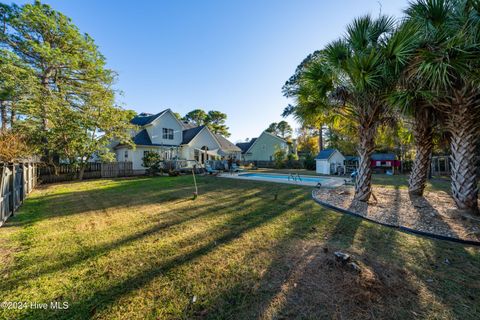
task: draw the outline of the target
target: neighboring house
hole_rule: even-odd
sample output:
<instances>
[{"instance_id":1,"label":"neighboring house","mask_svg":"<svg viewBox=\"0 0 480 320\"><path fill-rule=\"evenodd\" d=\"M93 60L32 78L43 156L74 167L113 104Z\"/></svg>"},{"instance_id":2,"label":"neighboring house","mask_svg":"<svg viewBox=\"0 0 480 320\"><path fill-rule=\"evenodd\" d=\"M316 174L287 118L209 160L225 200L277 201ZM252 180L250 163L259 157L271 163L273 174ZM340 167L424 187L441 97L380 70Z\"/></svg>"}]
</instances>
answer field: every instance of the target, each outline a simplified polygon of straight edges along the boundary
<instances>
[{"instance_id":1,"label":"neighboring house","mask_svg":"<svg viewBox=\"0 0 480 320\"><path fill-rule=\"evenodd\" d=\"M238 143L235 145L241 149L242 159L244 161L270 161L274 160L274 155L275 151L279 148L288 151L288 147L287 142L283 139L266 131L264 131L258 138L254 138L247 142L243 143Z\"/></svg>"},{"instance_id":2,"label":"neighboring house","mask_svg":"<svg viewBox=\"0 0 480 320\"><path fill-rule=\"evenodd\" d=\"M131 123L139 127L131 133L135 149L123 144L117 144L113 149L116 154L117 161L132 161L134 170L144 170L142 157L148 152L158 152L163 160L194 160L203 165L207 160L240 157L241 150L232 143L222 136L214 134L205 126L195 126L189 123L184 123L177 119L170 109L167 109L154 115L150 114L142 113L131 120Z\"/></svg>"},{"instance_id":3,"label":"neighboring house","mask_svg":"<svg viewBox=\"0 0 480 320\"><path fill-rule=\"evenodd\" d=\"M341 152L336 149L325 149L317 153L319 154L315 157L316 163L316 172L320 174L324 174L328 175L340 173L344 174L345 170L344 164L345 158Z\"/></svg>"},{"instance_id":4,"label":"neighboring house","mask_svg":"<svg viewBox=\"0 0 480 320\"><path fill-rule=\"evenodd\" d=\"M371 156L371 167L377 172L386 172L388 169L395 173L395 170L399 169L401 165L401 161L397 160L396 154L390 153L373 153ZM345 156L345 164L347 173L354 171L358 168L358 156Z\"/></svg>"},{"instance_id":5,"label":"neighboring house","mask_svg":"<svg viewBox=\"0 0 480 320\"><path fill-rule=\"evenodd\" d=\"M401 163L397 158L395 154L391 153L374 153L371 157L371 167L378 171L387 172L385 171L389 170L394 173L396 169L400 168Z\"/></svg>"}]
</instances>

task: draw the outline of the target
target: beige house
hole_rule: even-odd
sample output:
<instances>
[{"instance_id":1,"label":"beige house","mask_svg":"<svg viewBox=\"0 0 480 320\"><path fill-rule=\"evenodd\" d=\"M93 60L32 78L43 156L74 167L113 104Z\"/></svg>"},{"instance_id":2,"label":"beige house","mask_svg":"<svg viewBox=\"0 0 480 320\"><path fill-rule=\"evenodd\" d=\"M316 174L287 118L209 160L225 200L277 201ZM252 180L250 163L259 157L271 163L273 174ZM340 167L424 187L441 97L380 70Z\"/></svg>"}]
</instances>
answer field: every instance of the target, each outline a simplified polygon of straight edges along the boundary
<instances>
[{"instance_id":1,"label":"beige house","mask_svg":"<svg viewBox=\"0 0 480 320\"><path fill-rule=\"evenodd\" d=\"M132 138L135 148L117 143L112 148L116 156L116 161L131 161L133 164L133 169L138 172L147 169L142 166L144 155L148 152L158 152L163 160L188 160L201 166L208 160L227 158L239 158L242 150L236 146L224 137L213 133L205 126L194 126L189 123L185 123L179 120L169 108L157 114L151 114L141 113L130 121L138 128L132 132Z\"/></svg>"},{"instance_id":2,"label":"beige house","mask_svg":"<svg viewBox=\"0 0 480 320\"><path fill-rule=\"evenodd\" d=\"M270 161L274 160L274 154L276 150L280 148L288 152L288 146L287 142L283 139L277 136L266 131L264 131L258 138L254 138L247 142L235 144L242 150L241 160L246 161Z\"/></svg>"}]
</instances>

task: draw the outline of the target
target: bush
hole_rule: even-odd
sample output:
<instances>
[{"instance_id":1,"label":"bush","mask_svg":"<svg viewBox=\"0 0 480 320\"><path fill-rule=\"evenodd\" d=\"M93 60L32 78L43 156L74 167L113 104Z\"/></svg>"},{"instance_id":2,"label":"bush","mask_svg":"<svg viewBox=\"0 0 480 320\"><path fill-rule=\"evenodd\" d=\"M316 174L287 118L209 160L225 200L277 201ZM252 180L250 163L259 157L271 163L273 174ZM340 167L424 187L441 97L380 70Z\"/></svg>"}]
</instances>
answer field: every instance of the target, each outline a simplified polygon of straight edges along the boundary
<instances>
[{"instance_id":1,"label":"bush","mask_svg":"<svg viewBox=\"0 0 480 320\"><path fill-rule=\"evenodd\" d=\"M147 173L150 174L155 174L159 172L160 172L161 166L161 158L159 153L153 152L147 151L142 159L143 163L142 165L147 168Z\"/></svg>"},{"instance_id":2,"label":"bush","mask_svg":"<svg viewBox=\"0 0 480 320\"><path fill-rule=\"evenodd\" d=\"M304 167L302 161L294 160L290 160L290 159L286 161L285 162L285 167L289 169L303 169Z\"/></svg>"},{"instance_id":3,"label":"bush","mask_svg":"<svg viewBox=\"0 0 480 320\"><path fill-rule=\"evenodd\" d=\"M273 156L274 158L275 167L279 169L284 168L285 164L286 155L286 151L280 148L276 148L276 149Z\"/></svg>"},{"instance_id":4,"label":"bush","mask_svg":"<svg viewBox=\"0 0 480 320\"><path fill-rule=\"evenodd\" d=\"M303 161L303 165L305 169L310 170L316 170L316 162L313 156L312 155L308 155Z\"/></svg>"},{"instance_id":5,"label":"bush","mask_svg":"<svg viewBox=\"0 0 480 320\"><path fill-rule=\"evenodd\" d=\"M27 143L24 137L17 133L10 130L0 131L0 162L12 162L28 158L33 155L32 149Z\"/></svg>"},{"instance_id":6,"label":"bush","mask_svg":"<svg viewBox=\"0 0 480 320\"><path fill-rule=\"evenodd\" d=\"M298 155L293 153L289 153L287 156L287 160L298 160Z\"/></svg>"}]
</instances>

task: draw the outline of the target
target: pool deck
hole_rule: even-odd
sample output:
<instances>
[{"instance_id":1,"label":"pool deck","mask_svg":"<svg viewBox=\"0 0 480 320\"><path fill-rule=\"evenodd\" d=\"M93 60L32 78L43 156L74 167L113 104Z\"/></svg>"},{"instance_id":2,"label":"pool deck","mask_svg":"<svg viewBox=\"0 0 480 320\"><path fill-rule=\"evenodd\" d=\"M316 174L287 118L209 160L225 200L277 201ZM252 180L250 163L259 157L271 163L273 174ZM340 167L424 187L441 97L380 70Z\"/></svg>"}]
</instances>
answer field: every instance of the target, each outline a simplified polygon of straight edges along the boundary
<instances>
[{"instance_id":1,"label":"pool deck","mask_svg":"<svg viewBox=\"0 0 480 320\"><path fill-rule=\"evenodd\" d=\"M316 186L317 182L308 181L288 180L282 180L273 178L263 177L247 176L243 176L243 174L253 173L255 172L248 172L235 173L222 173L217 176L223 178L228 178L246 180L262 181L288 184L310 186ZM346 178L337 177L321 176L315 176L301 176L299 177L314 178L318 178L324 180L321 181L322 187L331 188L335 188L344 185L344 181ZM281 174L268 173L269 175L282 176L287 176L289 175Z\"/></svg>"}]
</instances>

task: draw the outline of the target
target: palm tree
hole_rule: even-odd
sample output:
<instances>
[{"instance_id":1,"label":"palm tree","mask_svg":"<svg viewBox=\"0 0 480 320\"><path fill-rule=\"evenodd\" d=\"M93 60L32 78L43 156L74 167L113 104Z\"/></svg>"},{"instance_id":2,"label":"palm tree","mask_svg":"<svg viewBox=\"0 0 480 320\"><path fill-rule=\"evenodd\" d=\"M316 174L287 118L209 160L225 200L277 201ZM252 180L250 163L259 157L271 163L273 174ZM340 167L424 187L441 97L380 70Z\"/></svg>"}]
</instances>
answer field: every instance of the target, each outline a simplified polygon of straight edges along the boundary
<instances>
[{"instance_id":1,"label":"palm tree","mask_svg":"<svg viewBox=\"0 0 480 320\"><path fill-rule=\"evenodd\" d=\"M357 124L359 143L358 147L359 165L355 188L355 199L361 201L368 201L372 193L371 182L371 158L375 145L375 137L378 127L387 116L386 96L395 87L396 79L414 49L414 42L409 28L403 28L396 31L396 22L391 18L385 15L373 20L369 15L356 19L347 28L347 35L341 39L333 42L324 49L324 56L334 75L334 87L330 94L330 98L336 102L337 106L344 110L343 113L353 118Z\"/></svg>"},{"instance_id":2,"label":"palm tree","mask_svg":"<svg viewBox=\"0 0 480 320\"><path fill-rule=\"evenodd\" d=\"M418 83L429 89L434 97L433 107L446 115L445 125L451 136L450 140L452 168L452 195L458 208L478 214L478 191L476 171L476 158L475 149L479 141L480 131L480 97L478 72L480 65L478 57L480 53L480 8L477 1L459 0L419 0L409 6L406 12L410 23L416 25L420 42L416 55L408 67L406 80Z\"/></svg>"},{"instance_id":3,"label":"palm tree","mask_svg":"<svg viewBox=\"0 0 480 320\"><path fill-rule=\"evenodd\" d=\"M393 92L389 98L389 103L393 106L398 107L407 120L411 120L411 124L415 145L415 157L409 179L409 193L416 196L423 196L429 172L433 147L434 128L436 120L439 116L435 109L432 108L429 102L429 97L416 85L404 80L401 76L399 86L395 92Z\"/></svg>"}]
</instances>

